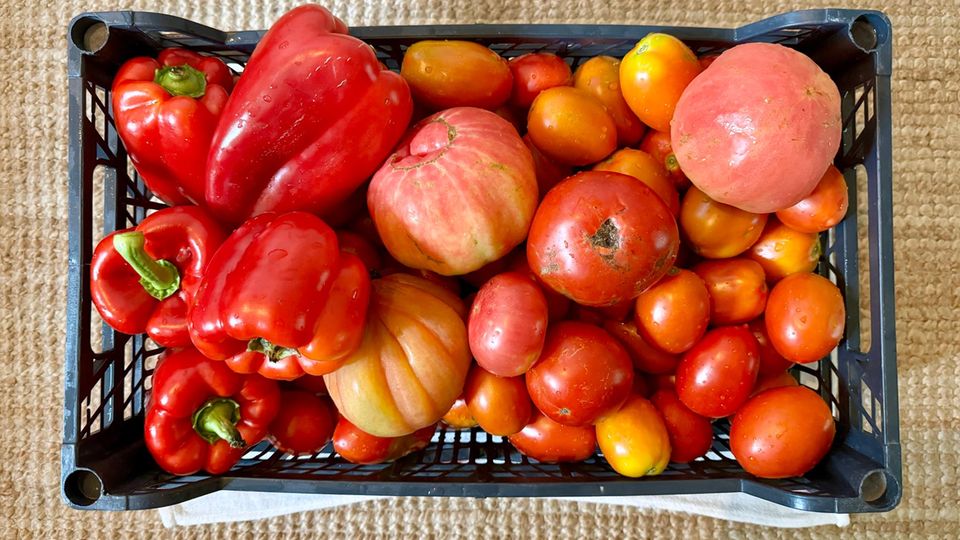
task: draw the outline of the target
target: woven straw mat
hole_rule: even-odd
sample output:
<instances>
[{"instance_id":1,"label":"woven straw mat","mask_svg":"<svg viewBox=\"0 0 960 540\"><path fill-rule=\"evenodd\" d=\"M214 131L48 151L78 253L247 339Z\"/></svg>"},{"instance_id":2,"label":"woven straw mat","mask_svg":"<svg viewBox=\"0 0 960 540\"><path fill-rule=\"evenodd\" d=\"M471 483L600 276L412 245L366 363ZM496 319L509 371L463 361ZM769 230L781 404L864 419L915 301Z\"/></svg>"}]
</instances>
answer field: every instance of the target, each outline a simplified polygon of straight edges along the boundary
<instances>
[{"instance_id":1,"label":"woven straw mat","mask_svg":"<svg viewBox=\"0 0 960 540\"><path fill-rule=\"evenodd\" d=\"M295 2L89 1L48 2L0 0L0 146L0 414L0 537L111 538L132 536L192 538L315 535L355 538L394 535L449 538L461 536L690 537L740 538L764 535L792 538L837 535L864 537L951 536L958 534L960 443L960 324L957 317L960 299L960 209L960 127L960 90L956 28L960 26L959 0L897 0L856 4L886 11L894 23L894 196L900 404L904 470L903 504L889 514L855 516L847 529L774 530L705 518L600 505L529 500L409 499L378 502L246 523L163 530L155 511L117 513L73 511L62 503L59 495L67 245L67 116L65 28L72 15L89 10L128 9L168 12L224 29L265 28ZM541 3L486 0L336 0L328 6L352 25L454 23L459 22L624 23L735 26L791 9L829 6L817 0L801 4L764 0L652 1L553 0Z\"/></svg>"}]
</instances>

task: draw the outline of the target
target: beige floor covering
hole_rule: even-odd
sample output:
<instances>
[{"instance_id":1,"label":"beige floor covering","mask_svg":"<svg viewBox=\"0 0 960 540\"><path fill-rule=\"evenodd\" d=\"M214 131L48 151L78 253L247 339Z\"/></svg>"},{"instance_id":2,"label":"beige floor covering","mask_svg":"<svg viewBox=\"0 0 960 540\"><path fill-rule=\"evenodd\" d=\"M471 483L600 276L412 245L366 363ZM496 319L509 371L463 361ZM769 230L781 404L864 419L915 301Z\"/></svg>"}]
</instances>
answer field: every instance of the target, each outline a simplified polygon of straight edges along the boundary
<instances>
[{"instance_id":1,"label":"beige floor covering","mask_svg":"<svg viewBox=\"0 0 960 540\"><path fill-rule=\"evenodd\" d=\"M289 516L257 522L162 531L155 512L101 513L66 509L58 496L66 251L66 158L65 25L73 14L86 10L129 8L170 12L226 29L263 28L296 2L162 1L118 2L114 0L53 2L0 0L0 232L0 537L76 538L81 530L84 537L204 538L302 535L353 538L398 535L445 538L464 536L685 537L739 538L766 535L795 538L838 534L838 529L770 530L705 518L634 511L625 508L528 500L406 499ZM861 537L953 536L957 534L960 454L960 239L960 174L960 74L956 28L960 27L960 3L956 0L893 0L853 4L887 10L895 25L894 132L895 187L894 192L900 395L905 484L903 504L891 514L854 516L853 525L839 534ZM601 22L733 26L799 7L826 7L817 0L799 4L774 0L640 1L565 0L512 2L457 0L337 0L330 6L350 24L489 22Z\"/></svg>"}]
</instances>

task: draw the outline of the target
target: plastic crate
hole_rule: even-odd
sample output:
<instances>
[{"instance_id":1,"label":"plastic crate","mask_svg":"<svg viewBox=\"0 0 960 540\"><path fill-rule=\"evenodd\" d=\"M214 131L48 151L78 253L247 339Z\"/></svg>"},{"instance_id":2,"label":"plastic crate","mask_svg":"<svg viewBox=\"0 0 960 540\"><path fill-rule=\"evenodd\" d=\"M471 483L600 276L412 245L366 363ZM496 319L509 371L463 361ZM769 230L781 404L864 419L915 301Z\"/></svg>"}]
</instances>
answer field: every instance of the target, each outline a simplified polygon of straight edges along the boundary
<instances>
[{"instance_id":1,"label":"plastic crate","mask_svg":"<svg viewBox=\"0 0 960 540\"><path fill-rule=\"evenodd\" d=\"M407 45L427 37L477 40L507 57L534 51L551 51L565 57L574 67L583 59L602 54L622 57L643 35L657 30L678 36L700 55L746 42L776 42L799 49L810 56L836 80L843 98L843 138L836 162L850 185L851 213L834 231L823 235L824 253L819 269L844 289L848 316L845 340L817 369L797 366L799 381L819 392L831 406L839 425L834 447L819 466L802 478L763 481L746 474L732 458L727 444L728 421L716 421L713 450L704 458L686 465L671 464L661 476L633 479L619 476L598 456L577 464L542 464L518 454L504 439L476 431L438 430L426 450L390 464L353 465L337 457L329 446L313 457L294 459L261 442L226 475L175 477L158 470L143 444L143 414L152 371L160 351L142 336L125 336L102 324L90 302L89 263L95 242L107 233L130 226L163 205L151 198L129 161L112 122L109 91L112 76L125 59L175 45L219 56L239 71L264 32L223 32L173 16L136 12L85 13L75 18L69 26L69 272L67 306L65 399L62 453L62 497L72 507L115 510L163 507L220 489L378 495L509 496L580 496L744 492L793 508L825 512L866 512L891 510L899 501L902 489L895 351L891 187L891 29L888 19L880 12L827 9L787 13L736 29L598 25L473 25L352 28L352 33L370 43L387 66L396 70ZM858 206L866 219L858 223Z\"/></svg>"}]
</instances>

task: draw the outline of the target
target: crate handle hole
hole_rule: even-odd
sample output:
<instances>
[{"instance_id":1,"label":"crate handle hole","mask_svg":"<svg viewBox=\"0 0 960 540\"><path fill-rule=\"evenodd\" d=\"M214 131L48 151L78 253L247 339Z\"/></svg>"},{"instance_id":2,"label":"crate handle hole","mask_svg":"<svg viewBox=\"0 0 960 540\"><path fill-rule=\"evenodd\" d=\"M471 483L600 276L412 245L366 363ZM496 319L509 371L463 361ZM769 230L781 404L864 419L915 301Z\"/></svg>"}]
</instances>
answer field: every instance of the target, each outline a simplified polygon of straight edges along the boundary
<instances>
[{"instance_id":1,"label":"crate handle hole","mask_svg":"<svg viewBox=\"0 0 960 540\"><path fill-rule=\"evenodd\" d=\"M95 472L89 469L77 469L69 474L64 481L64 493L67 499L72 503L78 506L89 506L93 504L101 497L103 489L103 485L101 480Z\"/></svg>"},{"instance_id":2,"label":"crate handle hole","mask_svg":"<svg viewBox=\"0 0 960 540\"><path fill-rule=\"evenodd\" d=\"M102 49L107 43L109 36L109 27L100 19L93 17L81 17L74 22L71 29L71 38L75 46L88 53L95 53Z\"/></svg>"},{"instance_id":3,"label":"crate handle hole","mask_svg":"<svg viewBox=\"0 0 960 540\"><path fill-rule=\"evenodd\" d=\"M865 14L856 18L849 26L849 34L854 44L863 51L869 53L877 49L877 47L885 42L887 38L886 31L887 25L880 17L874 14Z\"/></svg>"},{"instance_id":4,"label":"crate handle hole","mask_svg":"<svg viewBox=\"0 0 960 540\"><path fill-rule=\"evenodd\" d=\"M865 475L861 481L859 488L860 497L867 502L874 502L880 500L885 494L887 490L887 476L883 469L877 469L871 471Z\"/></svg>"}]
</instances>

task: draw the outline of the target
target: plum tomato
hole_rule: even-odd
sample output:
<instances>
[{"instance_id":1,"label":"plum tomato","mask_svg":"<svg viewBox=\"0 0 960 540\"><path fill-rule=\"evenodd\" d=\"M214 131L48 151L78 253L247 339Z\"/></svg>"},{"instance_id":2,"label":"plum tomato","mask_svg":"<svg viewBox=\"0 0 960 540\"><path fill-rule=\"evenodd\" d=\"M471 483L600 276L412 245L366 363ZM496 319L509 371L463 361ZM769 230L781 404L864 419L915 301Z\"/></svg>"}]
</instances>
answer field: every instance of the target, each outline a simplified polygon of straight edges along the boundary
<instances>
[{"instance_id":1,"label":"plum tomato","mask_svg":"<svg viewBox=\"0 0 960 540\"><path fill-rule=\"evenodd\" d=\"M455 107L476 107L493 110L505 103L510 96L513 85L512 75L508 62L491 49L474 42L451 40L425 40L412 44L404 54L400 74L408 82L415 102L433 111Z\"/></svg>"},{"instance_id":2,"label":"plum tomato","mask_svg":"<svg viewBox=\"0 0 960 540\"><path fill-rule=\"evenodd\" d=\"M677 191L683 192L690 187L691 183L680 168L679 163L673 151L669 132L664 132L652 130L645 135L640 145L639 149L652 155L658 162L662 164L673 182Z\"/></svg>"},{"instance_id":3,"label":"plum tomato","mask_svg":"<svg viewBox=\"0 0 960 540\"><path fill-rule=\"evenodd\" d=\"M759 367L759 353L756 339L744 326L729 326L712 329L691 349L684 356L676 370L676 389L679 399L693 412L709 418L726 417L735 412L748 398L755 384Z\"/></svg>"},{"instance_id":4,"label":"plum tomato","mask_svg":"<svg viewBox=\"0 0 960 540\"><path fill-rule=\"evenodd\" d=\"M673 388L658 389L649 399L657 408L663 417L669 436L671 451L670 461L678 463L686 463L704 455L710 450L713 439L713 432L711 423L708 419L693 412L681 402Z\"/></svg>"},{"instance_id":5,"label":"plum tomato","mask_svg":"<svg viewBox=\"0 0 960 540\"><path fill-rule=\"evenodd\" d=\"M471 368L464 386L464 395L468 409L481 428L493 435L506 436L519 432L530 420L532 412L532 405L523 377L499 377L476 365Z\"/></svg>"},{"instance_id":6,"label":"plum tomato","mask_svg":"<svg viewBox=\"0 0 960 540\"><path fill-rule=\"evenodd\" d=\"M471 351L479 366L496 375L503 377L523 375L538 358L544 342L548 320L548 306L541 287L528 276L517 272L507 272L495 276L481 287L471 307L468 323L468 334Z\"/></svg>"},{"instance_id":7,"label":"plum tomato","mask_svg":"<svg viewBox=\"0 0 960 540\"><path fill-rule=\"evenodd\" d=\"M604 328L625 347L629 354L637 371L653 375L669 374L674 372L680 360L680 356L664 352L647 342L637 330L636 323L632 320L621 322L607 320L604 324Z\"/></svg>"},{"instance_id":8,"label":"plum tomato","mask_svg":"<svg viewBox=\"0 0 960 540\"><path fill-rule=\"evenodd\" d=\"M743 323L747 322L761 315L765 307L768 294L768 289L763 269L757 262L745 258L731 258L733 259L706 260L693 267L693 271L703 280L710 294L711 304L711 324L716 326Z\"/></svg>"},{"instance_id":9,"label":"plum tomato","mask_svg":"<svg viewBox=\"0 0 960 540\"><path fill-rule=\"evenodd\" d=\"M769 296L765 316L765 325L770 342L783 357L795 363L807 363L817 361L829 354L838 344L844 333L846 314L844 300L837 286L822 276L815 274L800 273L788 276L774 286Z\"/></svg>"},{"instance_id":10,"label":"plum tomato","mask_svg":"<svg viewBox=\"0 0 960 540\"><path fill-rule=\"evenodd\" d=\"M281 396L281 406L269 429L269 439L273 445L284 452L294 455L311 455L321 450L331 438L338 418L337 410L329 397L316 395L312 392L301 390L285 390Z\"/></svg>"},{"instance_id":11,"label":"plum tomato","mask_svg":"<svg viewBox=\"0 0 960 540\"><path fill-rule=\"evenodd\" d=\"M570 67L561 57L551 53L528 53L509 60L509 66L513 76L513 87L510 102L514 107L525 109L529 107L540 92L556 86L569 86L573 80Z\"/></svg>"},{"instance_id":12,"label":"plum tomato","mask_svg":"<svg viewBox=\"0 0 960 540\"><path fill-rule=\"evenodd\" d=\"M615 471L625 476L636 477L660 474L666 467L670 459L671 451L669 435L662 416L654 405L646 399L637 395L631 395L625 403L615 412L599 420L596 425L597 442L605 458Z\"/></svg>"},{"instance_id":13,"label":"plum tomato","mask_svg":"<svg viewBox=\"0 0 960 540\"><path fill-rule=\"evenodd\" d=\"M794 363L784 358L773 346L767 334L765 321L762 317L749 322L748 328L757 340L759 348L760 362L758 376L758 380L782 373L794 365Z\"/></svg>"},{"instance_id":14,"label":"plum tomato","mask_svg":"<svg viewBox=\"0 0 960 540\"><path fill-rule=\"evenodd\" d=\"M760 236L747 253L748 257L760 264L763 268L768 281L772 283L792 274L812 272L816 268L821 251L818 233L803 233L790 228L782 223L775 217L771 216Z\"/></svg>"},{"instance_id":15,"label":"plum tomato","mask_svg":"<svg viewBox=\"0 0 960 540\"><path fill-rule=\"evenodd\" d=\"M621 147L634 145L640 141L646 128L629 107L623 97L620 87L619 73L620 67L620 60L607 56L598 56L590 59L580 65L573 76L573 86L586 91L598 99L604 106L616 125L618 144Z\"/></svg>"},{"instance_id":16,"label":"plum tomato","mask_svg":"<svg viewBox=\"0 0 960 540\"><path fill-rule=\"evenodd\" d=\"M584 91L577 88L562 86L548 89L540 93L534 101L529 111L527 121L527 131L536 147L549 157L561 163L580 166L598 162L613 152L617 146L617 135L615 123L604 107L596 98Z\"/></svg>"},{"instance_id":17,"label":"plum tomato","mask_svg":"<svg viewBox=\"0 0 960 540\"><path fill-rule=\"evenodd\" d=\"M519 432L508 437L509 442L524 455L545 463L572 462L582 461L592 456L596 449L596 438L594 426L571 426L559 424L535 409L533 419Z\"/></svg>"},{"instance_id":18,"label":"plum tomato","mask_svg":"<svg viewBox=\"0 0 960 540\"><path fill-rule=\"evenodd\" d=\"M830 165L817 185L811 193L793 206L776 212L776 216L782 223L799 232L814 233L825 231L838 224L845 217L848 207L848 187L842 174L834 165Z\"/></svg>"},{"instance_id":19,"label":"plum tomato","mask_svg":"<svg viewBox=\"0 0 960 540\"><path fill-rule=\"evenodd\" d=\"M680 354L690 349L703 336L710 320L711 302L708 290L702 279L690 270L673 268L665 277L637 297L634 316L637 328L645 340L664 351L673 354Z\"/></svg>"},{"instance_id":20,"label":"plum tomato","mask_svg":"<svg viewBox=\"0 0 960 540\"><path fill-rule=\"evenodd\" d=\"M446 414L442 418L443 423L451 428L459 430L464 429L470 429L479 425L468 409L465 398L461 395L454 403Z\"/></svg>"},{"instance_id":21,"label":"plum tomato","mask_svg":"<svg viewBox=\"0 0 960 540\"><path fill-rule=\"evenodd\" d=\"M684 89L702 71L696 55L681 41L675 37L661 33L651 33L639 41L636 45L622 60L619 73L621 90L628 105L643 123L658 131L669 131L674 111Z\"/></svg>"},{"instance_id":22,"label":"plum tomato","mask_svg":"<svg viewBox=\"0 0 960 540\"><path fill-rule=\"evenodd\" d=\"M685 239L696 254L708 258L729 258L743 253L755 243L763 231L767 218L767 214L754 214L713 200L694 186L687 190L681 203L679 223Z\"/></svg>"}]
</instances>

